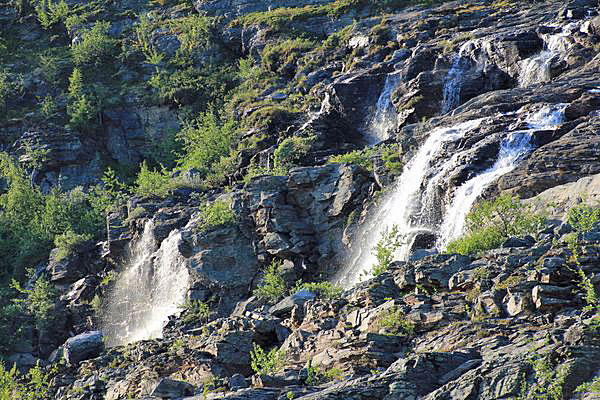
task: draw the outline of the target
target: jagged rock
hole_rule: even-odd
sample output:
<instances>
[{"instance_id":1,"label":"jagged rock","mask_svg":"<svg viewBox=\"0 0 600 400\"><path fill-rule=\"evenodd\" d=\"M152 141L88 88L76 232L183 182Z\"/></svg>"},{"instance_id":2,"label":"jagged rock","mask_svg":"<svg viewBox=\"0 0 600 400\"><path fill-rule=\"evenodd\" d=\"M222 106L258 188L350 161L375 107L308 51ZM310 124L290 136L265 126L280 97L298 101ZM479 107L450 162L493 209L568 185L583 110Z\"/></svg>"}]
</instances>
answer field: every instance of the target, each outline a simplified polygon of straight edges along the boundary
<instances>
[{"instance_id":1,"label":"jagged rock","mask_svg":"<svg viewBox=\"0 0 600 400\"><path fill-rule=\"evenodd\" d=\"M111 156L120 163L124 165L131 165L139 163L149 152L149 147L152 141L157 142L164 140L166 134L179 131L179 122L175 112L166 107L160 107L144 108L133 106L133 109L116 109L103 111L107 135L107 148Z\"/></svg>"},{"instance_id":2,"label":"jagged rock","mask_svg":"<svg viewBox=\"0 0 600 400\"><path fill-rule=\"evenodd\" d=\"M164 399L169 399L180 398L185 396L189 396L194 394L194 387L188 383L171 379L163 378L157 383L155 388L152 391L151 396L158 397Z\"/></svg>"},{"instance_id":3,"label":"jagged rock","mask_svg":"<svg viewBox=\"0 0 600 400\"><path fill-rule=\"evenodd\" d=\"M536 308L545 311L564 307L572 302L573 291L572 287L561 287L549 285L536 285L532 291L532 298Z\"/></svg>"},{"instance_id":4,"label":"jagged rock","mask_svg":"<svg viewBox=\"0 0 600 400\"><path fill-rule=\"evenodd\" d=\"M276 304L272 306L269 310L270 313L276 316L281 317L289 313L296 306L303 307L306 302L312 300L316 297L315 294L307 290L303 289L290 296L288 296Z\"/></svg>"},{"instance_id":5,"label":"jagged rock","mask_svg":"<svg viewBox=\"0 0 600 400\"><path fill-rule=\"evenodd\" d=\"M104 350L103 334L99 331L94 331L81 334L68 339L64 345L64 355L65 359L69 365L76 365L81 361L96 357Z\"/></svg>"},{"instance_id":6,"label":"jagged rock","mask_svg":"<svg viewBox=\"0 0 600 400\"><path fill-rule=\"evenodd\" d=\"M249 387L249 385L243 375L239 374L234 374L228 381L228 385L231 390L236 391L241 389L245 389Z\"/></svg>"}]
</instances>

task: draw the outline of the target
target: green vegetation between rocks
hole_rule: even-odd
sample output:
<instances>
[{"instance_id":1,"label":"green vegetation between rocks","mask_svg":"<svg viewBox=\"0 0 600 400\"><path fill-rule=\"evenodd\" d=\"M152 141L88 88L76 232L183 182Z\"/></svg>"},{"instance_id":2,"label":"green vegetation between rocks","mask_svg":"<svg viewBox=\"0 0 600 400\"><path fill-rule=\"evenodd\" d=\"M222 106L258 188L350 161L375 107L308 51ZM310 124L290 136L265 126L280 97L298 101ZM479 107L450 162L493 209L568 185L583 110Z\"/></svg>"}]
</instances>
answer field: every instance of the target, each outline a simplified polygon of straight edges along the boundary
<instances>
[{"instance_id":1,"label":"green vegetation between rocks","mask_svg":"<svg viewBox=\"0 0 600 400\"><path fill-rule=\"evenodd\" d=\"M517 197L505 193L492 200L486 200L475 207L466 217L466 234L448 244L446 251L450 253L456 253L465 255L472 254L499 247L508 237L536 233L546 220L544 216L535 214Z\"/></svg>"},{"instance_id":2,"label":"green vegetation between rocks","mask_svg":"<svg viewBox=\"0 0 600 400\"><path fill-rule=\"evenodd\" d=\"M0 400L39 400L46 399L49 392L50 383L52 372L45 373L39 365L30 370L26 376L22 376L16 368L16 365L8 369L0 362Z\"/></svg>"},{"instance_id":3,"label":"green vegetation between rocks","mask_svg":"<svg viewBox=\"0 0 600 400\"><path fill-rule=\"evenodd\" d=\"M253 345L253 349L250 354L250 366L255 373L262 375L269 375L278 372L283 369L285 360L285 354L281 349L273 348L267 352L259 345L255 343Z\"/></svg>"}]
</instances>

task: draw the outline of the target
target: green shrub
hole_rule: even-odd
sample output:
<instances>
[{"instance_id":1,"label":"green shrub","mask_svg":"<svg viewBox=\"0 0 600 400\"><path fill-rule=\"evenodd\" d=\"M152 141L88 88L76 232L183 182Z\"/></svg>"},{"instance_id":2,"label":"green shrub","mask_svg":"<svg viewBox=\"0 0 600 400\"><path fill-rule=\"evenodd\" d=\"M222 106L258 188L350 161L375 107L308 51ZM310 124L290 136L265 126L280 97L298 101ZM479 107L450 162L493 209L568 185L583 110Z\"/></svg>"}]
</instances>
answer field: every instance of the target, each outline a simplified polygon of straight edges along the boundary
<instances>
[{"instance_id":1,"label":"green shrub","mask_svg":"<svg viewBox=\"0 0 600 400\"><path fill-rule=\"evenodd\" d=\"M154 170L150 170L147 165L146 160L140 165L140 170L136 178L134 191L136 195L145 196L156 196L162 198L166 197L173 187L173 181L169 172L163 166L160 171Z\"/></svg>"},{"instance_id":2,"label":"green shrub","mask_svg":"<svg viewBox=\"0 0 600 400\"><path fill-rule=\"evenodd\" d=\"M519 198L505 193L493 200L484 201L473 209L466 217L467 234L449 243L446 250L451 253L457 253L465 255L472 254L499 247L508 237L535 233L545 222L545 216L533 214L527 206L521 202Z\"/></svg>"},{"instance_id":3,"label":"green shrub","mask_svg":"<svg viewBox=\"0 0 600 400\"><path fill-rule=\"evenodd\" d=\"M564 399L563 393L565 380L569 373L569 368L568 364L558 365L551 360L551 354L544 355L535 355L529 358L529 362L534 372L533 381L529 386L523 375L521 382L521 391L519 399L528 400L560 400Z\"/></svg>"},{"instance_id":4,"label":"green shrub","mask_svg":"<svg viewBox=\"0 0 600 400\"><path fill-rule=\"evenodd\" d=\"M404 314L399 306L392 306L392 307L382 310L377 316L374 322L374 328L378 331L383 329L386 333L396 335L414 335L415 327L414 323L406 319Z\"/></svg>"},{"instance_id":5,"label":"green shrub","mask_svg":"<svg viewBox=\"0 0 600 400\"><path fill-rule=\"evenodd\" d=\"M44 373L39 365L30 370L26 377L21 376L15 365L10 369L6 369L2 363L0 363L0 400L40 400L48 398L50 383L50 373Z\"/></svg>"},{"instance_id":6,"label":"green shrub","mask_svg":"<svg viewBox=\"0 0 600 400\"><path fill-rule=\"evenodd\" d=\"M344 289L340 287L329 282L310 282L306 283L298 282L294 288L291 292L293 295L299 291L304 289L314 293L318 296L322 297L329 300L335 300L341 298Z\"/></svg>"},{"instance_id":7,"label":"green shrub","mask_svg":"<svg viewBox=\"0 0 600 400\"><path fill-rule=\"evenodd\" d=\"M65 21L69 13L69 5L63 0L58 1L60 2L54 2L51 0L38 0L35 8L37 14L38 20L44 29L48 30L54 25L62 21Z\"/></svg>"},{"instance_id":8,"label":"green shrub","mask_svg":"<svg viewBox=\"0 0 600 400\"><path fill-rule=\"evenodd\" d=\"M578 386L576 390L577 393L588 394L600 394L600 377L595 377L592 381L584 383Z\"/></svg>"},{"instance_id":9,"label":"green shrub","mask_svg":"<svg viewBox=\"0 0 600 400\"><path fill-rule=\"evenodd\" d=\"M220 227L235 225L236 221L236 217L231 207L231 202L226 200L218 200L214 202L203 206L200 212L200 221L197 227L197 231L203 232Z\"/></svg>"},{"instance_id":10,"label":"green shrub","mask_svg":"<svg viewBox=\"0 0 600 400\"><path fill-rule=\"evenodd\" d=\"M38 278L35 282L32 289L23 289L18 282L13 281L13 287L21 293L26 295L26 298L17 301L23 304L28 312L34 319L37 330L43 332L51 326L55 318L53 313L58 294L55 288L45 278Z\"/></svg>"},{"instance_id":11,"label":"green shrub","mask_svg":"<svg viewBox=\"0 0 600 400\"><path fill-rule=\"evenodd\" d=\"M187 58L191 58L197 50L209 46L211 43L210 26L210 21L208 17L196 15L170 20L171 29L177 34L177 37L181 45L178 50L178 57Z\"/></svg>"},{"instance_id":12,"label":"green shrub","mask_svg":"<svg viewBox=\"0 0 600 400\"><path fill-rule=\"evenodd\" d=\"M291 77L295 74L297 62L304 53L314 48L316 44L312 41L299 38L294 38L267 44L263 50L261 59L263 67L268 71L286 76Z\"/></svg>"},{"instance_id":13,"label":"green shrub","mask_svg":"<svg viewBox=\"0 0 600 400\"><path fill-rule=\"evenodd\" d=\"M341 380L344 376L344 372L339 368L335 367L333 368L323 369L318 365L313 364L312 359L309 359L306 364L307 376L305 383L310 386L317 385L324 383L330 382L336 380Z\"/></svg>"},{"instance_id":14,"label":"green shrub","mask_svg":"<svg viewBox=\"0 0 600 400\"><path fill-rule=\"evenodd\" d=\"M373 266L372 272L373 276L378 276L387 271L391 263L394 259L394 255L401 246L402 244L398 225L393 225L390 230L386 227L381 233L381 237L373 249L373 253L379 263Z\"/></svg>"},{"instance_id":15,"label":"green shrub","mask_svg":"<svg viewBox=\"0 0 600 400\"><path fill-rule=\"evenodd\" d=\"M285 354L283 351L276 348L271 349L267 354L262 347L254 343L253 345L253 349L250 354L251 367L254 372L261 375L269 375L278 372L284 368Z\"/></svg>"},{"instance_id":16,"label":"green shrub","mask_svg":"<svg viewBox=\"0 0 600 400\"><path fill-rule=\"evenodd\" d=\"M298 137L289 137L282 141L274 152L274 161L275 167L287 172L291 166L297 163L309 153L311 143L315 139L312 137L308 138Z\"/></svg>"},{"instance_id":17,"label":"green shrub","mask_svg":"<svg viewBox=\"0 0 600 400\"><path fill-rule=\"evenodd\" d=\"M222 120L216 112L206 112L197 120L192 123L185 124L183 128L178 134L177 138L183 145L184 154L179 160L181 168L195 168L206 174L213 171L213 167L220 159L228 156L237 136L237 125L235 121L231 120Z\"/></svg>"},{"instance_id":18,"label":"green shrub","mask_svg":"<svg viewBox=\"0 0 600 400\"><path fill-rule=\"evenodd\" d=\"M383 162L384 167L387 171L393 175L399 175L402 173L404 165L401 158L398 145L388 145L386 146L382 146L381 151L381 158Z\"/></svg>"},{"instance_id":19,"label":"green shrub","mask_svg":"<svg viewBox=\"0 0 600 400\"><path fill-rule=\"evenodd\" d=\"M74 69L69 79L67 113L69 117L69 124L74 129L82 131L88 131L95 126L98 116L99 108L89 92L84 88L83 75L79 67Z\"/></svg>"},{"instance_id":20,"label":"green shrub","mask_svg":"<svg viewBox=\"0 0 600 400\"><path fill-rule=\"evenodd\" d=\"M116 49L116 40L107 35L110 28L110 23L106 21L99 21L90 29L83 32L81 36L81 40L73 45L71 49L74 63L79 66L90 65L100 66L102 63L109 62L114 54Z\"/></svg>"},{"instance_id":21,"label":"green shrub","mask_svg":"<svg viewBox=\"0 0 600 400\"><path fill-rule=\"evenodd\" d=\"M24 171L6 154L0 152L0 174L5 180L7 185L4 193L0 194L0 251L3 256L0 266L0 279L21 278L26 267L34 265L46 257L51 248L55 236L70 231L79 234L89 234L96 235L103 226L103 215L91 206L90 197L79 188L63 194L55 190L44 196L37 187L32 186Z\"/></svg>"},{"instance_id":22,"label":"green shrub","mask_svg":"<svg viewBox=\"0 0 600 400\"><path fill-rule=\"evenodd\" d=\"M476 230L470 233L450 242L445 250L449 253L455 253L465 255L474 254L491 249L500 247L506 238L499 230L494 227L487 227L487 228Z\"/></svg>"},{"instance_id":23,"label":"green shrub","mask_svg":"<svg viewBox=\"0 0 600 400\"><path fill-rule=\"evenodd\" d=\"M185 323L189 323L194 322L203 321L207 322L210 315L210 309L209 305L201 301L197 300L187 300L183 305L185 312L183 320Z\"/></svg>"},{"instance_id":24,"label":"green shrub","mask_svg":"<svg viewBox=\"0 0 600 400\"><path fill-rule=\"evenodd\" d=\"M367 148L362 150L356 150L340 155L332 156L328 159L328 163L346 163L351 164L358 165L367 170L372 172L374 168L372 159L373 155L373 148Z\"/></svg>"},{"instance_id":25,"label":"green shrub","mask_svg":"<svg viewBox=\"0 0 600 400\"><path fill-rule=\"evenodd\" d=\"M285 282L281 276L280 273L281 264L273 261L267 269L263 277L262 282L253 292L254 295L261 299L265 299L273 303L280 299L285 294L286 290Z\"/></svg>"},{"instance_id":26,"label":"green shrub","mask_svg":"<svg viewBox=\"0 0 600 400\"><path fill-rule=\"evenodd\" d=\"M59 261L69 256L76 247L91 239L93 237L89 234L78 234L70 230L67 231L54 237L54 243L58 250L54 257L54 261Z\"/></svg>"},{"instance_id":27,"label":"green shrub","mask_svg":"<svg viewBox=\"0 0 600 400\"><path fill-rule=\"evenodd\" d=\"M569 209L567 216L567 220L570 225L579 232L588 232L592 230L595 224L600 221L600 208L592 208L590 205L583 204Z\"/></svg>"}]
</instances>

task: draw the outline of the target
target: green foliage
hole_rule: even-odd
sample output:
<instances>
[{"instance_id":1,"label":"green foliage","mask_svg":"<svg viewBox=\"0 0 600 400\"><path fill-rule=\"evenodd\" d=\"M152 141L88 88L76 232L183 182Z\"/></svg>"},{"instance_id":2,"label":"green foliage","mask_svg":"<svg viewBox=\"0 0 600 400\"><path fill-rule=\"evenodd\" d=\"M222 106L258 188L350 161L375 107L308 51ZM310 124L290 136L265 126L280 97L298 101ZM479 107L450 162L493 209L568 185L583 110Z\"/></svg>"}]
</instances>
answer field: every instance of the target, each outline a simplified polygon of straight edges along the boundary
<instances>
[{"instance_id":1,"label":"green foliage","mask_svg":"<svg viewBox=\"0 0 600 400\"><path fill-rule=\"evenodd\" d=\"M578 386L575 392L585 394L600 394L600 377L595 377L592 381L584 383Z\"/></svg>"},{"instance_id":2,"label":"green foliage","mask_svg":"<svg viewBox=\"0 0 600 400\"><path fill-rule=\"evenodd\" d=\"M307 138L299 137L289 137L282 141L274 152L274 160L275 168L287 172L291 167L293 165L299 161L309 153L311 143L315 139L312 137Z\"/></svg>"},{"instance_id":3,"label":"green foliage","mask_svg":"<svg viewBox=\"0 0 600 400\"><path fill-rule=\"evenodd\" d=\"M0 400L40 400L48 398L50 383L51 373L46 373L40 368L39 364L28 372L27 376L21 376L15 365L10 369L6 369L2 363L0 363Z\"/></svg>"},{"instance_id":4,"label":"green foliage","mask_svg":"<svg viewBox=\"0 0 600 400\"><path fill-rule=\"evenodd\" d=\"M383 162L384 167L387 171L393 175L399 175L402 173L404 165L401 159L399 151L399 145L392 145L381 146L381 158Z\"/></svg>"},{"instance_id":5,"label":"green foliage","mask_svg":"<svg viewBox=\"0 0 600 400\"><path fill-rule=\"evenodd\" d=\"M268 300L270 302L274 303L285 294L286 290L285 282L280 274L281 263L273 261L267 269L263 277L262 282L254 291L253 294L259 298Z\"/></svg>"},{"instance_id":6,"label":"green foliage","mask_svg":"<svg viewBox=\"0 0 600 400\"><path fill-rule=\"evenodd\" d=\"M116 176L116 172L112 168L108 167L101 178L102 184L91 188L88 199L92 208L97 215L103 215L115 206L124 203L129 193L129 188Z\"/></svg>"},{"instance_id":7,"label":"green foliage","mask_svg":"<svg viewBox=\"0 0 600 400\"><path fill-rule=\"evenodd\" d=\"M358 165L367 170L372 172L374 168L372 158L374 154L373 148L366 148L362 150L354 150L348 153L332 156L328 159L328 163L346 163L351 164Z\"/></svg>"},{"instance_id":8,"label":"green foliage","mask_svg":"<svg viewBox=\"0 0 600 400\"><path fill-rule=\"evenodd\" d=\"M24 84L23 77L17 74L13 74L6 70L0 70L0 111L4 111L6 107L6 100L9 98L14 98L23 94L24 90Z\"/></svg>"},{"instance_id":9,"label":"green foliage","mask_svg":"<svg viewBox=\"0 0 600 400\"><path fill-rule=\"evenodd\" d=\"M343 292L342 288L329 282L312 282L304 283L299 281L291 292L293 294L303 289L307 290L314 293L318 296L322 297L329 300L336 300L340 298Z\"/></svg>"},{"instance_id":10,"label":"green foliage","mask_svg":"<svg viewBox=\"0 0 600 400\"><path fill-rule=\"evenodd\" d=\"M71 51L74 63L78 66L92 65L99 66L104 62L108 62L115 52L116 48L116 41L107 34L110 28L110 23L106 21L100 21L95 23L92 28L83 32L81 36L81 40L72 45Z\"/></svg>"},{"instance_id":11,"label":"green foliage","mask_svg":"<svg viewBox=\"0 0 600 400\"><path fill-rule=\"evenodd\" d=\"M313 364L312 359L309 359L306 364L307 376L305 383L310 386L317 385L328 382L336 380L341 380L344 375L343 371L339 368L336 367L323 370L319 365Z\"/></svg>"},{"instance_id":12,"label":"green foliage","mask_svg":"<svg viewBox=\"0 0 600 400\"><path fill-rule=\"evenodd\" d=\"M172 29L176 32L180 45L177 56L185 59L193 57L195 51L211 44L210 29L210 21L208 17L196 15L193 15L173 20L171 21Z\"/></svg>"},{"instance_id":13,"label":"green foliage","mask_svg":"<svg viewBox=\"0 0 600 400\"><path fill-rule=\"evenodd\" d=\"M187 300L183 305L185 312L183 319L184 323L188 323L202 321L207 322L210 315L210 309L209 305L201 301L197 300Z\"/></svg>"},{"instance_id":14,"label":"green foliage","mask_svg":"<svg viewBox=\"0 0 600 400\"><path fill-rule=\"evenodd\" d=\"M194 168L205 174L215 171L212 167L222 159L227 157L237 137L237 123L231 119L222 120L218 114L214 112L207 112L202 114L200 118L191 123L186 124L177 136L178 140L183 144L184 153L179 160L181 168Z\"/></svg>"},{"instance_id":15,"label":"green foliage","mask_svg":"<svg viewBox=\"0 0 600 400\"><path fill-rule=\"evenodd\" d=\"M37 0L36 9L38 20L44 29L48 30L56 24L65 20L69 13L69 5L63 0L58 1L60 2L54 2L51 0Z\"/></svg>"},{"instance_id":16,"label":"green foliage","mask_svg":"<svg viewBox=\"0 0 600 400\"><path fill-rule=\"evenodd\" d=\"M556 365L551 359L551 354L533 356L528 360L534 372L534 381L529 386L523 377L521 384L521 394L518 400L560 400L564 398L563 393L563 387L570 368L566 364L560 365Z\"/></svg>"},{"instance_id":17,"label":"green foliage","mask_svg":"<svg viewBox=\"0 0 600 400\"><path fill-rule=\"evenodd\" d=\"M34 319L36 327L40 332L47 330L52 324L55 318L53 314L56 299L58 295L56 290L48 281L43 278L38 278L35 282L32 289L23 289L17 281L13 281L13 287L19 292L26 295L25 299L16 300L23 305L28 312Z\"/></svg>"},{"instance_id":18,"label":"green foliage","mask_svg":"<svg viewBox=\"0 0 600 400\"><path fill-rule=\"evenodd\" d=\"M592 230L595 224L600 221L600 208L592 208L591 206L584 204L580 205L572 208L568 211L567 218L568 223L576 230L579 232L588 232Z\"/></svg>"},{"instance_id":19,"label":"green foliage","mask_svg":"<svg viewBox=\"0 0 600 400\"><path fill-rule=\"evenodd\" d=\"M173 181L169 172L166 168L161 167L161 170L150 170L145 160L140 166L140 170L136 178L134 190L135 194L142 196L154 196L162 198L166 197L174 186Z\"/></svg>"},{"instance_id":20,"label":"green foliage","mask_svg":"<svg viewBox=\"0 0 600 400\"><path fill-rule=\"evenodd\" d=\"M150 99L159 104L186 105L192 105L201 110L206 110L207 105L221 103L233 79L233 67L225 63L207 63L199 67L192 65L174 65L157 68L155 73L148 82L149 86L153 88L156 94Z\"/></svg>"},{"instance_id":21,"label":"green foliage","mask_svg":"<svg viewBox=\"0 0 600 400\"><path fill-rule=\"evenodd\" d=\"M250 354L251 367L254 372L261 375L269 375L278 372L284 368L285 354L283 351L273 347L268 353L264 351L262 347L254 343L253 345L253 349Z\"/></svg>"},{"instance_id":22,"label":"green foliage","mask_svg":"<svg viewBox=\"0 0 600 400\"><path fill-rule=\"evenodd\" d=\"M88 91L84 89L83 76L79 68L75 68L72 73L69 79L68 94L69 101L67 107L67 113L70 119L69 120L70 126L74 129L82 131L87 131L95 125L99 111L97 105Z\"/></svg>"},{"instance_id":23,"label":"green foliage","mask_svg":"<svg viewBox=\"0 0 600 400\"><path fill-rule=\"evenodd\" d=\"M268 71L279 74L284 76L291 77L295 74L297 62L304 53L314 48L316 44L312 41L299 38L294 38L267 44L263 50L261 59L263 67Z\"/></svg>"},{"instance_id":24,"label":"green foliage","mask_svg":"<svg viewBox=\"0 0 600 400\"><path fill-rule=\"evenodd\" d=\"M239 59L237 77L242 81L257 81L261 72L261 68L257 66L253 57L249 56L248 58L243 58Z\"/></svg>"},{"instance_id":25,"label":"green foliage","mask_svg":"<svg viewBox=\"0 0 600 400\"><path fill-rule=\"evenodd\" d=\"M20 335L22 330L22 321L24 318L24 314L21 305L11 301L16 295L14 289L0 286L0 355L7 354L10 352L17 339Z\"/></svg>"},{"instance_id":26,"label":"green foliage","mask_svg":"<svg viewBox=\"0 0 600 400\"><path fill-rule=\"evenodd\" d=\"M54 239L54 243L58 250L54 257L54 261L59 261L69 256L76 247L91 239L93 237L89 234L78 234L70 230L69 230L61 234L56 235Z\"/></svg>"},{"instance_id":27,"label":"green foliage","mask_svg":"<svg viewBox=\"0 0 600 400\"><path fill-rule=\"evenodd\" d=\"M386 227L381 233L381 237L373 249L373 253L379 263L373 266L372 272L373 276L378 276L387 271L394 258L394 255L402 244L398 225L393 225L390 230Z\"/></svg>"},{"instance_id":28,"label":"green foliage","mask_svg":"<svg viewBox=\"0 0 600 400\"><path fill-rule=\"evenodd\" d=\"M526 205L522 203L518 197L514 197L508 194L503 194L493 200L484 201L473 209L466 217L467 234L449 243L446 252L464 254L462 255L472 254L498 247L509 237L535 233L545 222L545 216L533 214Z\"/></svg>"},{"instance_id":29,"label":"green foliage","mask_svg":"<svg viewBox=\"0 0 600 400\"><path fill-rule=\"evenodd\" d=\"M415 328L414 323L406 319L404 314L399 306L393 306L379 312L374 322L374 328L378 331L383 330L386 334L397 335L406 335L410 336L414 334Z\"/></svg>"},{"instance_id":30,"label":"green foliage","mask_svg":"<svg viewBox=\"0 0 600 400\"><path fill-rule=\"evenodd\" d=\"M226 200L217 200L212 203L205 204L200 211L200 221L197 227L197 231L203 232L220 227L235 225L236 217L231 207L231 202Z\"/></svg>"},{"instance_id":31,"label":"green foliage","mask_svg":"<svg viewBox=\"0 0 600 400\"><path fill-rule=\"evenodd\" d=\"M90 197L79 188L65 194L54 191L44 196L37 188L32 186L24 171L6 154L0 152L0 174L7 182L6 190L0 196L0 251L3 256L0 266L0 281L15 278L20 279L23 275L25 268L35 264L40 261L48 254L55 236L71 231L77 234L87 234L96 235L102 226L103 218L101 214L91 206Z\"/></svg>"}]
</instances>

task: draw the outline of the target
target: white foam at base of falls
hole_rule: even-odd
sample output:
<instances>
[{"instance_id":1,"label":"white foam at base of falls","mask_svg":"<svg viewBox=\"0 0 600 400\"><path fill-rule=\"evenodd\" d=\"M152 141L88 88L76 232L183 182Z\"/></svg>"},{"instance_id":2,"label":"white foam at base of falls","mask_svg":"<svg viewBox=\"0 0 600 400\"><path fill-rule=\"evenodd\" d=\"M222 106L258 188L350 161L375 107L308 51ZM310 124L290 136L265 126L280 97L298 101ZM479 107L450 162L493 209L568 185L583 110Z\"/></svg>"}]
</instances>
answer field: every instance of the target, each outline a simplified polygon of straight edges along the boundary
<instances>
[{"instance_id":1,"label":"white foam at base of falls","mask_svg":"<svg viewBox=\"0 0 600 400\"><path fill-rule=\"evenodd\" d=\"M550 68L552 59L556 57L564 58L568 52L572 43L568 40L568 36L574 31L579 30L580 25L579 21L565 25L560 32L552 35L542 35L545 47L543 51L531 57L520 62L519 86L524 87L539 83L547 82L551 80L551 73Z\"/></svg>"},{"instance_id":2,"label":"white foam at base of falls","mask_svg":"<svg viewBox=\"0 0 600 400\"><path fill-rule=\"evenodd\" d=\"M368 140L371 145L388 139L391 131L397 127L398 123L398 117L397 112L392 103L392 93L401 81L399 73L391 73L386 76L384 87L377 101L375 113L368 127L369 136Z\"/></svg>"},{"instance_id":3,"label":"white foam at base of falls","mask_svg":"<svg viewBox=\"0 0 600 400\"><path fill-rule=\"evenodd\" d=\"M456 191L452 202L444 218L441 228L441 232L437 244L438 249L444 249L449 242L464 233L466 216L475 202L489 185L499 177L514 170L522 159L534 149L531 141L532 135L539 130L555 128L563 123L566 104L559 104L546 107L526 118L529 130L512 132L502 142L498 157L494 165L475 177L462 184Z\"/></svg>"},{"instance_id":4,"label":"white foam at base of falls","mask_svg":"<svg viewBox=\"0 0 600 400\"><path fill-rule=\"evenodd\" d=\"M162 329L169 316L180 312L180 306L184 303L189 285L189 275L185 261L177 250L182 234L175 229L161 244L157 251L152 231L153 227L152 221L147 221L142 237L131 248L130 261L125 269L120 273L114 286L106 298L101 316L103 333L108 337L108 345L119 345L142 340L162 337Z\"/></svg>"},{"instance_id":5,"label":"white foam at base of falls","mask_svg":"<svg viewBox=\"0 0 600 400\"><path fill-rule=\"evenodd\" d=\"M420 202L419 195L432 161L442 148L444 143L454 141L464 137L466 133L478 127L483 119L478 119L465 122L449 128L438 128L432 132L414 156L405 167L398 181L391 190L384 198L376 213L366 224L366 237L361 237L360 243L356 242L357 246L347 269L338 274L337 281L346 287L351 286L370 276L372 268L377 262L372 250L384 231L395 225L399 228L401 235L407 235L414 229L411 219L413 211L420 208ZM400 251L399 258L405 257L408 250L407 242Z\"/></svg>"}]
</instances>

